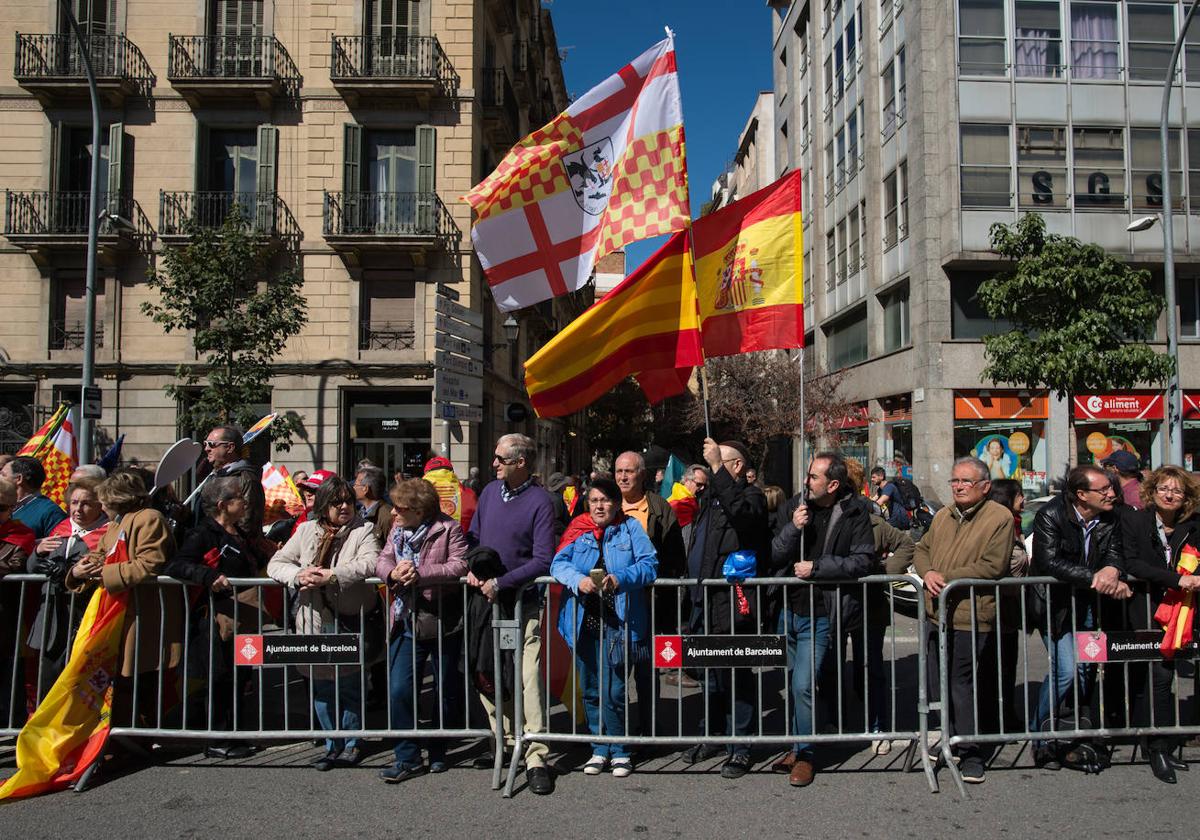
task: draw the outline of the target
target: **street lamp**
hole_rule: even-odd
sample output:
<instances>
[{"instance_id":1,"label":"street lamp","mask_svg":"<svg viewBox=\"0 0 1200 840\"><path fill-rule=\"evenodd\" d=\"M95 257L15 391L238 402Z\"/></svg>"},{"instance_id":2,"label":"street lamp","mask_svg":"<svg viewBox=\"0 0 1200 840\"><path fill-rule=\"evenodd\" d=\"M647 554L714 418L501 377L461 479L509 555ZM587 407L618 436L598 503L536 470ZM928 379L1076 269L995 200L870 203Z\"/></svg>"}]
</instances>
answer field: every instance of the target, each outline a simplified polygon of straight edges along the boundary
<instances>
[{"instance_id":1,"label":"street lamp","mask_svg":"<svg viewBox=\"0 0 1200 840\"><path fill-rule=\"evenodd\" d=\"M514 315L510 314L502 325L508 343L512 344L518 341L520 326Z\"/></svg>"},{"instance_id":2,"label":"street lamp","mask_svg":"<svg viewBox=\"0 0 1200 840\"><path fill-rule=\"evenodd\" d=\"M1157 214L1139 218L1128 224L1126 230L1129 232L1141 232L1150 228L1159 218Z\"/></svg>"},{"instance_id":3,"label":"street lamp","mask_svg":"<svg viewBox=\"0 0 1200 840\"><path fill-rule=\"evenodd\" d=\"M89 195L89 217L85 275L85 317L83 357L79 405L83 407L87 391L94 383L95 339L95 293L98 222L99 165L101 138L98 89L90 55L89 45L85 40L72 10L69 0L59 0L59 5L77 41L90 95L92 124L92 138ZM91 463L93 451L92 419L79 416L79 463Z\"/></svg>"},{"instance_id":4,"label":"street lamp","mask_svg":"<svg viewBox=\"0 0 1200 840\"><path fill-rule=\"evenodd\" d=\"M1169 135L1168 124L1170 100L1176 68L1188 28L1200 4L1200 0L1193 0L1176 39L1164 80L1160 124L1162 198L1163 266L1167 315L1167 335L1168 353L1176 364L1168 382L1167 399L1168 462L1177 465L1183 465L1182 396L1180 388L1174 259L1173 216L1169 162ZM1133 223L1139 225L1144 219ZM1146 223L1147 228L1154 222Z\"/></svg>"}]
</instances>

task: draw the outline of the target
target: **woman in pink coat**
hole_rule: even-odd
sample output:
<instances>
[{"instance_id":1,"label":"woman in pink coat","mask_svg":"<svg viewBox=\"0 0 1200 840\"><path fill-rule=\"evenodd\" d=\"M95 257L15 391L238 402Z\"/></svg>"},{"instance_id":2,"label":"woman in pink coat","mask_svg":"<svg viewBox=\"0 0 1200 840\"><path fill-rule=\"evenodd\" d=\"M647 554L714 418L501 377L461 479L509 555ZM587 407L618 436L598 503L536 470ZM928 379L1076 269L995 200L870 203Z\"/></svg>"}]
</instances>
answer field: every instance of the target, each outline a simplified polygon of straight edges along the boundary
<instances>
[{"instance_id":1,"label":"woman in pink coat","mask_svg":"<svg viewBox=\"0 0 1200 840\"><path fill-rule=\"evenodd\" d=\"M462 675L459 668L462 645L463 594L457 582L467 571L465 537L457 522L441 512L438 494L431 484L419 478L396 484L391 494L396 521L377 560L376 575L388 582L392 595L389 658L390 729L416 729L416 713L427 660L436 664L434 683L440 702L440 713L432 723L436 729L462 728L464 711ZM421 742L405 737L395 745L395 764L380 771L380 779L393 784L430 772L445 771L446 739L428 739L429 765L427 769L421 758Z\"/></svg>"}]
</instances>

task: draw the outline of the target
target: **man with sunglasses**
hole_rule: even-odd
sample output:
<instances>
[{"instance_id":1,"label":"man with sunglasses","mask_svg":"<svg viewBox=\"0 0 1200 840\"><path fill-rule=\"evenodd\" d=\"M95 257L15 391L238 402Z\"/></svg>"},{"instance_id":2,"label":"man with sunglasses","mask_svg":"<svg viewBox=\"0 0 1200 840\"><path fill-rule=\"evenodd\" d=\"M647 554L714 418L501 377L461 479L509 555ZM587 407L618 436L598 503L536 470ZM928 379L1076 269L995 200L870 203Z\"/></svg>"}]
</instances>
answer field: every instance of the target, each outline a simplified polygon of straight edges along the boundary
<instances>
[{"instance_id":1,"label":"man with sunglasses","mask_svg":"<svg viewBox=\"0 0 1200 840\"><path fill-rule=\"evenodd\" d=\"M261 481L261 471L241 456L243 434L237 427L230 425L220 425L210 431L203 443L206 459L212 468L212 475L217 478L233 476L239 478L242 496L246 501L246 511L239 524L245 534L252 536L261 537L263 533L262 527L265 510L265 497ZM198 522L202 515L197 507L194 521Z\"/></svg>"},{"instance_id":2,"label":"man with sunglasses","mask_svg":"<svg viewBox=\"0 0 1200 840\"><path fill-rule=\"evenodd\" d=\"M1039 729L1050 720L1052 707L1057 715L1062 699L1070 694L1076 682L1074 631L1112 625L1110 620L1120 620L1118 603L1132 596L1130 588L1123 580L1125 570L1116 491L1106 471L1095 465L1079 465L1069 472L1063 493L1039 509L1034 526L1032 565L1034 575L1051 576L1075 587L1049 586L1048 610L1051 639L1043 639L1051 655L1051 671L1041 689L1035 725ZM1040 768L1060 769L1059 757L1049 743L1035 744L1035 761ZM1076 699L1077 710L1087 698L1089 673L1080 669L1078 684L1085 697ZM1092 702L1098 708L1098 696Z\"/></svg>"}]
</instances>

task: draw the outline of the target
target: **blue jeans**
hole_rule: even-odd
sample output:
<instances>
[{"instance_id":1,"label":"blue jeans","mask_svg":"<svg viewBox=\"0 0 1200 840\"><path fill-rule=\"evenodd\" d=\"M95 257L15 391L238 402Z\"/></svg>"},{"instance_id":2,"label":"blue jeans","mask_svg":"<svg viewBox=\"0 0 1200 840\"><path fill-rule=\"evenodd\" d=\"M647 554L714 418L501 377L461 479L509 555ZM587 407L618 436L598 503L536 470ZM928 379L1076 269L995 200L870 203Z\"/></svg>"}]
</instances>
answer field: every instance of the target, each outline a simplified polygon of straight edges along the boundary
<instances>
[{"instance_id":1,"label":"blue jeans","mask_svg":"<svg viewBox=\"0 0 1200 840\"><path fill-rule=\"evenodd\" d=\"M830 622L824 615L816 618L796 615L786 608L780 615L779 633L787 637L793 719L793 733L797 736L814 733L813 698L814 675L820 671L830 640ZM812 747L810 743L798 741L792 747L793 754L811 761Z\"/></svg>"},{"instance_id":2,"label":"blue jeans","mask_svg":"<svg viewBox=\"0 0 1200 840\"><path fill-rule=\"evenodd\" d=\"M1052 706L1055 711L1056 721L1062 699L1071 696L1074 690L1075 678L1078 672L1080 689L1086 692L1086 666L1077 666L1075 654L1075 640L1072 632L1067 632L1052 641L1043 636L1043 641L1050 655L1051 661L1050 671L1043 683L1040 692L1034 729L1038 732L1049 719ZM1051 701L1051 691L1052 685L1054 694Z\"/></svg>"},{"instance_id":3,"label":"blue jeans","mask_svg":"<svg viewBox=\"0 0 1200 840\"><path fill-rule=\"evenodd\" d=\"M594 735L622 736L626 734L625 724L627 677L632 664L626 655L624 633L620 631L611 631L606 628L604 635L604 653L601 652L599 636L583 630L576 641L575 653L584 709L589 731ZM613 759L629 757L630 753L626 745L592 743L593 754ZM602 717L603 733L599 730ZM601 696L601 682L603 682L603 696Z\"/></svg>"},{"instance_id":4,"label":"blue jeans","mask_svg":"<svg viewBox=\"0 0 1200 840\"><path fill-rule=\"evenodd\" d=\"M440 702L440 715L434 715L434 728L460 728L463 722L463 684L459 664L462 634L442 635L440 664L438 656L438 639L415 640L410 627L403 632L396 632L389 645L389 678L391 729L417 729L417 707L427 661L440 665L440 673L434 673L434 689ZM395 764L401 767L412 767L421 764L421 742L407 737L398 741L394 747ZM426 742L431 761L445 760L446 740L438 738Z\"/></svg>"},{"instance_id":5,"label":"blue jeans","mask_svg":"<svg viewBox=\"0 0 1200 840\"><path fill-rule=\"evenodd\" d=\"M362 729L360 673L356 668L339 668L339 679L312 679L315 714L322 729L327 730L337 729L352 730ZM357 738L332 738L325 741L326 751L338 753L358 746ZM334 716L340 704L340 726L334 724Z\"/></svg>"}]
</instances>

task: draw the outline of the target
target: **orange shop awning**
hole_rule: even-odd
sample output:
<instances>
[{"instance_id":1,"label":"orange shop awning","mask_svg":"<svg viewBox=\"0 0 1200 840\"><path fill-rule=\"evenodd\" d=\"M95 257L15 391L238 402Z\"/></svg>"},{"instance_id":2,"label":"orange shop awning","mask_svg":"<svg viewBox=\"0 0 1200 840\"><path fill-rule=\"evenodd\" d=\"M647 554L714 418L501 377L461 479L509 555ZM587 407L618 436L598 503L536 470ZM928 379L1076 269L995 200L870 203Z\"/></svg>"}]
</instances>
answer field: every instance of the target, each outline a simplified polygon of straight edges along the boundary
<instances>
[{"instance_id":1,"label":"orange shop awning","mask_svg":"<svg viewBox=\"0 0 1200 840\"><path fill-rule=\"evenodd\" d=\"M956 420L1031 420L1048 418L1049 399L1047 392L1024 393L1013 391L979 390L981 391L955 391L954 403Z\"/></svg>"}]
</instances>

